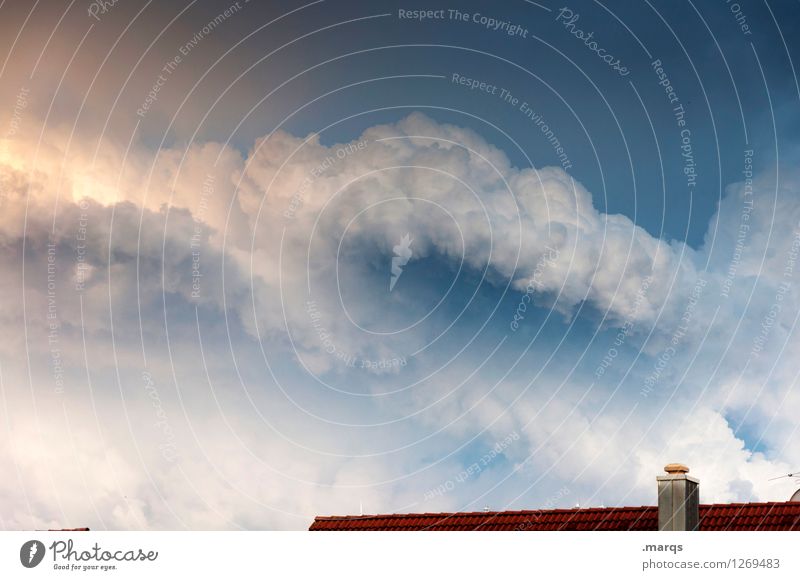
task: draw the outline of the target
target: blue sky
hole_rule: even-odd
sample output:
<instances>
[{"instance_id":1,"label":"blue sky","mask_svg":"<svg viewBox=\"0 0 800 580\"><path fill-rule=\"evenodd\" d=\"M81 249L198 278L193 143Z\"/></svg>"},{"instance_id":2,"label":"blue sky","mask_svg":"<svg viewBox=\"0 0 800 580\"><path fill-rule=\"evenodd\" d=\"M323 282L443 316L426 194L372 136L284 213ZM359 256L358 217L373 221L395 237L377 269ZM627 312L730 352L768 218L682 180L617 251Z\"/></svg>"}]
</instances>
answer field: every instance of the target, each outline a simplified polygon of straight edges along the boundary
<instances>
[{"instance_id":1,"label":"blue sky","mask_svg":"<svg viewBox=\"0 0 800 580\"><path fill-rule=\"evenodd\" d=\"M92 17L86 6L2 6L0 92L0 263L3 268L0 359L2 396L0 463L13 476L0 484L0 525L11 529L85 526L102 529L304 529L316 514L508 509L654 503L655 477L667 462L684 461L702 481L702 502L782 500L794 483L768 479L796 469L795 419L800 215L797 149L796 10L791 2L702 4L687 2L458 3L459 18L448 5L326 1L309 3L119 3ZM433 11L425 22L400 16L421 9Z\"/></svg>"}]
</instances>

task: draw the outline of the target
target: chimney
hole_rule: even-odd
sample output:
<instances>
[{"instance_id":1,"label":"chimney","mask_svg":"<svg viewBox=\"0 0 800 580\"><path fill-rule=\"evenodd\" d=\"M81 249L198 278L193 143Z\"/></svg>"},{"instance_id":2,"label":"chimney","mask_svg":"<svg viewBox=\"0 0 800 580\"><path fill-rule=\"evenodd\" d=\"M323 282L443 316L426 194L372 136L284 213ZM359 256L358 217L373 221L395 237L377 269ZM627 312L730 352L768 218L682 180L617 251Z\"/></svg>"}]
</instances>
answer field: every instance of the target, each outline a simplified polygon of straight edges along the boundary
<instances>
[{"instance_id":1,"label":"chimney","mask_svg":"<svg viewBox=\"0 0 800 580\"><path fill-rule=\"evenodd\" d=\"M673 463L665 466L666 475L657 477L658 489L658 529L670 531L691 531L699 529L699 481L688 475L689 468L681 464Z\"/></svg>"}]
</instances>

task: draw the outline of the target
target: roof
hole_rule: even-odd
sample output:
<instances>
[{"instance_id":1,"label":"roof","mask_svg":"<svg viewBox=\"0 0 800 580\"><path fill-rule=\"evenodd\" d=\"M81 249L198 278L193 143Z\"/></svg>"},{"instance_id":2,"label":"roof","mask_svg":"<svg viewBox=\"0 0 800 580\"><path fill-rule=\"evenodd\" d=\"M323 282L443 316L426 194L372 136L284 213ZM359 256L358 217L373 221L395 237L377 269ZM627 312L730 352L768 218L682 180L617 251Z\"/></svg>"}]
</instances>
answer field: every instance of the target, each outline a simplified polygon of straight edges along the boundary
<instances>
[{"instance_id":1,"label":"roof","mask_svg":"<svg viewBox=\"0 0 800 580\"><path fill-rule=\"evenodd\" d=\"M654 506L589 508L488 512L436 513L350 516L318 516L310 527L312 531L608 531L654 531L658 529L658 508ZM763 503L741 503L700 505L700 531L777 531L800 530L800 502L767 502Z\"/></svg>"}]
</instances>

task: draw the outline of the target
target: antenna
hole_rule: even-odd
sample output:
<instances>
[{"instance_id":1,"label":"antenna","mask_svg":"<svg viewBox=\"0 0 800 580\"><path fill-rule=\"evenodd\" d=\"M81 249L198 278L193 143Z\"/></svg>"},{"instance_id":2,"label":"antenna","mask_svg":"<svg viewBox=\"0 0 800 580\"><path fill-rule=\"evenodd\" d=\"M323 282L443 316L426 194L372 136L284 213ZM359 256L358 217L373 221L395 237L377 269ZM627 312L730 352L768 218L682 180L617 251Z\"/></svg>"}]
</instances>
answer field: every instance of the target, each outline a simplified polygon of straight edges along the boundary
<instances>
[{"instance_id":1,"label":"antenna","mask_svg":"<svg viewBox=\"0 0 800 580\"><path fill-rule=\"evenodd\" d=\"M789 473L781 476L774 477L769 479L769 481L773 481L788 478L792 479L796 478L800 478L800 472ZM793 494L788 501L791 502L800 502L800 488L793 493Z\"/></svg>"},{"instance_id":2,"label":"antenna","mask_svg":"<svg viewBox=\"0 0 800 580\"><path fill-rule=\"evenodd\" d=\"M767 481L772 481L785 478L793 478L800 477L800 472L793 472L795 473L790 473L772 478L771 478Z\"/></svg>"}]
</instances>

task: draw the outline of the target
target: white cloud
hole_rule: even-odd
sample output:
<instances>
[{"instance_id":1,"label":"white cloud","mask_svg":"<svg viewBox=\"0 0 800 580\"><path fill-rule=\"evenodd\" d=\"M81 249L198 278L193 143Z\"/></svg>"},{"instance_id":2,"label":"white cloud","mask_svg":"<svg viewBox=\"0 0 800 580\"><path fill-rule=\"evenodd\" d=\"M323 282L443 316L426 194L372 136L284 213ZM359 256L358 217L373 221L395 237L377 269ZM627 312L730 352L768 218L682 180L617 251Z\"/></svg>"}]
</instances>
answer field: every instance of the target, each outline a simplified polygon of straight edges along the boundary
<instances>
[{"instance_id":1,"label":"white cloud","mask_svg":"<svg viewBox=\"0 0 800 580\"><path fill-rule=\"evenodd\" d=\"M794 434L794 320L798 307L793 274L785 276L800 212L795 179L787 175L778 191L766 177L758 182L749 233L728 299L720 298L741 224L742 188L732 185L701 249L653 237L623 216L597 212L588 191L559 168L516 169L502 153L473 132L414 114L394 125L373 126L351 144L323 145L315 134L303 139L279 131L257 143L246 156L214 142L153 152L138 146L129 151L109 142L96 149L52 130L41 144L16 139L0 161L3 209L0 215L0 320L7 338L0 349L10 422L0 459L16 475L0 484L4 527L40 527L90 524L96 527L303 527L314 513L354 512L361 498L369 511L462 507L496 483L495 498L533 506L544 502L565 481L577 496L605 502L653 502L654 477L666 461L686 461L703 480L703 500L782 499L786 486L764 483L800 459L787 444ZM459 325L402 369L348 370L335 355L373 361L411 354L447 328L449 311L440 309L407 332L375 335L353 325L388 332L423 318L436 303L441 282L454 274L463 258L464 269L455 289L469 294L485 269L493 296L511 282L515 303L536 271L536 301L554 305L566 323L585 302L596 317L607 312L606 325L579 367L565 350L532 389L516 375L490 390L507 368L495 358L472 377L489 340L478 343L444 369L438 354L454 353L470 339ZM488 445L514 431L522 436L504 464L426 505L422 495L458 472L467 438ZM47 242L56 240L58 346L70 387L61 398L53 392L53 344L48 339ZM165 433L154 426L153 407L140 378L145 369L158 378L159 394L180 444L181 462L169 463L159 452ZM618 326L632 328L620 350L644 351L630 373L621 356L587 398L582 398ZM656 388L647 399L639 394L642 383L674 339L700 276L706 286ZM412 258L393 292L389 292L391 248L407 233L412 239ZM791 281L765 339L770 348L751 358L752 347L786 279ZM358 394L380 393L432 372L432 377L392 397L366 398L338 393L316 379ZM84 226L88 268L81 312L75 277ZM752 451L732 429L741 419L749 434L764 435L765 450ZM436 283L414 276L414 261L437 259ZM194 308L198 307L212 391L201 362ZM193 250L199 250L200 298L193 297ZM518 372L536 372L538 344ZM501 337L509 322L498 314L489 328ZM260 337L278 385L263 361L254 339ZM293 348L315 378L292 362ZM310 298L321 315L317 327L307 305ZM25 284L20 260L25 232ZM506 483L503 470L522 466ZM549 247L558 254L541 267ZM86 361L95 391L88 391ZM330 336L331 354L319 329Z\"/></svg>"}]
</instances>

